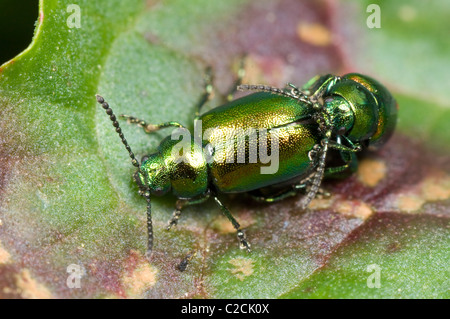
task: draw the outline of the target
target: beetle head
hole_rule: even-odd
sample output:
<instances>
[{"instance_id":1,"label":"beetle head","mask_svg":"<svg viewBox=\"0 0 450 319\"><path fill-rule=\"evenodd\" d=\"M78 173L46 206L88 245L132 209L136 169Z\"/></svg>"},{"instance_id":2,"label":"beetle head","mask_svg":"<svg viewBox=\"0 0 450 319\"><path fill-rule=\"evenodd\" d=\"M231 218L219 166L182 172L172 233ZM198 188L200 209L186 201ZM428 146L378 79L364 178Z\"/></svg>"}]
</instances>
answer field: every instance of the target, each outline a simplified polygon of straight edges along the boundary
<instances>
[{"instance_id":1,"label":"beetle head","mask_svg":"<svg viewBox=\"0 0 450 319\"><path fill-rule=\"evenodd\" d=\"M332 134L337 135L343 135L350 131L354 124L354 114L349 104L343 97L336 95L324 98L323 103L324 121L327 128L331 128Z\"/></svg>"}]
</instances>

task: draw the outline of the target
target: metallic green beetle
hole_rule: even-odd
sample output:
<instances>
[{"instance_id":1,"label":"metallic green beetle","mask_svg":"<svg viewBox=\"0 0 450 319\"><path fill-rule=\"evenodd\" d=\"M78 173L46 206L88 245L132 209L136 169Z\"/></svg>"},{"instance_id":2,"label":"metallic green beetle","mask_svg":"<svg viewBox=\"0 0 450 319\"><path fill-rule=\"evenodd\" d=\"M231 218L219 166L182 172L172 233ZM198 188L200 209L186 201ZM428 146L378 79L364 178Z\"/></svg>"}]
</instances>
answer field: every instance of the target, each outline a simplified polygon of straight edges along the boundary
<instances>
[{"instance_id":1,"label":"metallic green beetle","mask_svg":"<svg viewBox=\"0 0 450 319\"><path fill-rule=\"evenodd\" d=\"M168 230L177 223L183 207L203 202L212 196L236 230L241 248L250 251L250 246L239 224L216 195L220 193L237 193L246 192L257 200L269 202L277 201L302 191L304 195L299 204L300 209L304 209L320 190L321 181L325 177L332 177L353 172L357 166L356 153L366 148L377 149L387 141L392 134L396 125L398 105L386 88L374 79L364 75L353 73L341 77L332 75L316 76L301 89L289 83L284 89L261 85L238 85L237 90L249 90L257 92L229 102L200 115L200 109L209 99L212 89L211 78L207 77L205 92L197 111L194 137L190 136L189 131L176 121L153 125L134 117L123 115L128 121L139 125L148 133L167 127L176 127L172 134L161 142L156 152L143 157L140 165L125 139L114 114L108 104L101 96L97 95L97 100L105 109L128 152L137 171L134 176L142 195L147 199L148 256L152 255L153 237L151 213L151 195L163 195L170 191L178 198L173 215L168 224Z\"/></svg>"}]
</instances>

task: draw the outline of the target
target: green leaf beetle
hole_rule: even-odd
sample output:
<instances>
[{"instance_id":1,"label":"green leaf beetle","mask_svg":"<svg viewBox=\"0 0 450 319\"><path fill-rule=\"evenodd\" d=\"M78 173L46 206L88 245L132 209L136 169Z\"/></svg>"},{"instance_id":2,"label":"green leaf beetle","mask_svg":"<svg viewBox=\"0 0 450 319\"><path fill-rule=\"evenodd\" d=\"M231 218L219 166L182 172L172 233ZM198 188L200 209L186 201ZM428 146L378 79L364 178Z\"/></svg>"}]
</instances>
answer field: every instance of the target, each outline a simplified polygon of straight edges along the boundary
<instances>
[{"instance_id":1,"label":"green leaf beetle","mask_svg":"<svg viewBox=\"0 0 450 319\"><path fill-rule=\"evenodd\" d=\"M170 191L178 198L173 215L168 224L168 230L177 223L183 208L189 205L201 203L212 197L235 228L241 248L250 251L250 245L240 225L217 196L222 193L247 193L258 201L273 202L303 192L303 196L299 203L299 209L305 209L318 192L323 178L352 173L357 167L356 153L368 148L377 149L389 139L396 126L398 106L394 98L384 86L369 76L353 73L342 76L327 75L314 77L300 89L289 82L284 89L262 85L241 85L242 72L235 86L238 90L255 92L232 101L201 114L201 107L209 100L212 90L211 77L208 71L204 93L198 105L195 126L197 134L181 141L168 135L160 144L157 151L142 158L141 163L137 160L122 132L114 113L102 96L96 95L97 100L106 111L129 154L133 165L137 168L134 178L139 187L139 192L147 201L148 246L146 256L151 257L153 245L153 230L151 212L151 195L164 195ZM148 133L167 127L175 127L179 137L189 131L177 122L168 122L154 125L132 116L121 115L131 123L138 124ZM271 159L277 162L274 169L268 173L267 158L268 152L275 156ZM180 154L180 146L184 142L185 150Z\"/></svg>"}]
</instances>

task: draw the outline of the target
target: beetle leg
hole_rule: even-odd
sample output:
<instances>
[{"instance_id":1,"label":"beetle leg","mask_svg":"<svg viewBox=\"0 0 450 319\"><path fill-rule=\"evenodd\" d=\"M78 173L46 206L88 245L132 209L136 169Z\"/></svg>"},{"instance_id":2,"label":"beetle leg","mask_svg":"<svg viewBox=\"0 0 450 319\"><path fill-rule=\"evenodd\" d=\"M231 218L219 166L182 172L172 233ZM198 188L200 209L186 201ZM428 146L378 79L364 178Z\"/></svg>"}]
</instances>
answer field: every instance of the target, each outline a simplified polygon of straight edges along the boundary
<instances>
[{"instance_id":1,"label":"beetle leg","mask_svg":"<svg viewBox=\"0 0 450 319\"><path fill-rule=\"evenodd\" d=\"M330 141L329 144L328 144L330 148L341 151L346 152L357 152L361 151L362 148L360 144L353 144L349 147L337 142Z\"/></svg>"},{"instance_id":2,"label":"beetle leg","mask_svg":"<svg viewBox=\"0 0 450 319\"><path fill-rule=\"evenodd\" d=\"M339 174L349 170L349 172L355 172L357 168L358 161L355 153L353 152L340 152L340 154L345 164L338 166L334 167L330 167L325 170L325 176L328 177L339 177Z\"/></svg>"},{"instance_id":3,"label":"beetle leg","mask_svg":"<svg viewBox=\"0 0 450 319\"><path fill-rule=\"evenodd\" d=\"M303 183L293 185L292 188L285 189L284 191L274 195L262 195L249 194L253 200L260 202L264 202L271 203L283 200L289 197L296 196L300 190L304 190L310 188L313 180L308 180ZM316 193L316 194L325 197L330 197L331 195L330 193L321 187L320 186Z\"/></svg>"},{"instance_id":4,"label":"beetle leg","mask_svg":"<svg viewBox=\"0 0 450 319\"><path fill-rule=\"evenodd\" d=\"M343 139L345 139L350 146L350 147L354 149L359 149L360 151L362 147L360 143L353 143L347 136L343 135L339 136ZM340 142L339 143L340 145Z\"/></svg>"},{"instance_id":5,"label":"beetle leg","mask_svg":"<svg viewBox=\"0 0 450 319\"><path fill-rule=\"evenodd\" d=\"M318 192L324 175L325 169L325 162L328 149L328 143L329 143L328 139L323 139L319 150L317 154L318 160L316 171L312 178L310 182L311 184L310 188L308 192L301 200L297 206L301 209L305 209Z\"/></svg>"},{"instance_id":6,"label":"beetle leg","mask_svg":"<svg viewBox=\"0 0 450 319\"><path fill-rule=\"evenodd\" d=\"M249 194L255 201L262 202L266 202L270 203L280 201L286 198L294 196L297 194L297 190L292 188L289 188L285 190L274 195L269 195L267 196L262 194L258 195L253 194Z\"/></svg>"},{"instance_id":7,"label":"beetle leg","mask_svg":"<svg viewBox=\"0 0 450 319\"><path fill-rule=\"evenodd\" d=\"M256 194L248 193L254 200L261 202L275 202L283 200L283 199L297 195L300 190L304 190L310 184L309 182L315 174L311 174L306 178L303 179L297 183L290 186L276 193L272 194L262 194L260 189L260 194Z\"/></svg>"},{"instance_id":8,"label":"beetle leg","mask_svg":"<svg viewBox=\"0 0 450 319\"><path fill-rule=\"evenodd\" d=\"M312 182L313 184L314 179L315 173L311 175L306 179L302 180L301 184L297 184L293 186L296 191L301 190L305 190L305 189L309 192ZM316 193L316 195L319 195L325 197L330 197L331 195L330 193L323 188L321 187L319 187Z\"/></svg>"},{"instance_id":9,"label":"beetle leg","mask_svg":"<svg viewBox=\"0 0 450 319\"><path fill-rule=\"evenodd\" d=\"M230 211L226 208L218 198L214 194L214 198L216 202L220 207L221 208L223 213L229 220L232 224L235 229L236 229L238 238L240 242L240 248L245 250L246 248L249 253L251 251L250 246L250 245L247 241L244 232L240 229L240 225L235 219L232 215Z\"/></svg>"},{"instance_id":10,"label":"beetle leg","mask_svg":"<svg viewBox=\"0 0 450 319\"><path fill-rule=\"evenodd\" d=\"M167 127L176 127L183 128L185 127L181 124L177 122L169 121L171 122L166 122L159 124L150 124L146 122L147 121L132 116L121 114L120 117L127 119L127 122L132 124L136 124L141 127L143 128L146 133L151 133Z\"/></svg>"},{"instance_id":11,"label":"beetle leg","mask_svg":"<svg viewBox=\"0 0 450 319\"><path fill-rule=\"evenodd\" d=\"M166 228L166 230L170 230L172 226L177 225L179 217L180 217L182 208L185 206L187 206L188 201L186 200L180 199L176 201L175 211L174 209L174 211L171 219L170 219Z\"/></svg>"},{"instance_id":12,"label":"beetle leg","mask_svg":"<svg viewBox=\"0 0 450 319\"><path fill-rule=\"evenodd\" d=\"M311 100L314 101L318 101L332 84L333 86L338 80L339 82L340 78L341 77L337 76L328 75L326 76L316 78L315 82L309 84L308 90L309 90L313 89L314 91L311 95Z\"/></svg>"},{"instance_id":13,"label":"beetle leg","mask_svg":"<svg viewBox=\"0 0 450 319\"><path fill-rule=\"evenodd\" d=\"M328 198L331 197L331 193L321 187L320 186L317 192L317 196L318 195L322 197Z\"/></svg>"},{"instance_id":14,"label":"beetle leg","mask_svg":"<svg viewBox=\"0 0 450 319\"><path fill-rule=\"evenodd\" d=\"M199 198L191 199L181 199L177 200L174 212L172 218L169 220L168 225L166 229L169 230L173 227L171 226L177 225L179 219L181 214L181 210L185 207L196 204L199 204L205 202L209 197L209 193L206 193L206 194Z\"/></svg>"}]
</instances>

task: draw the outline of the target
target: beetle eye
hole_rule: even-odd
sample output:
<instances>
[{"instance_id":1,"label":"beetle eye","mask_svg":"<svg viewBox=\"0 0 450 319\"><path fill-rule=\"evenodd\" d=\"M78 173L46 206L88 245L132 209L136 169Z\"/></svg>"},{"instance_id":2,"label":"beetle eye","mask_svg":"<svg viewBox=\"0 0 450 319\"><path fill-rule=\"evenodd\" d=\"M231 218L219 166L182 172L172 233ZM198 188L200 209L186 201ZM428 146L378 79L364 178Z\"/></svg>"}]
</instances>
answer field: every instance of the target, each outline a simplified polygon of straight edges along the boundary
<instances>
[{"instance_id":1,"label":"beetle eye","mask_svg":"<svg viewBox=\"0 0 450 319\"><path fill-rule=\"evenodd\" d=\"M141 159L141 163L143 163L148 160L149 157L145 155L145 157L144 155Z\"/></svg>"}]
</instances>

